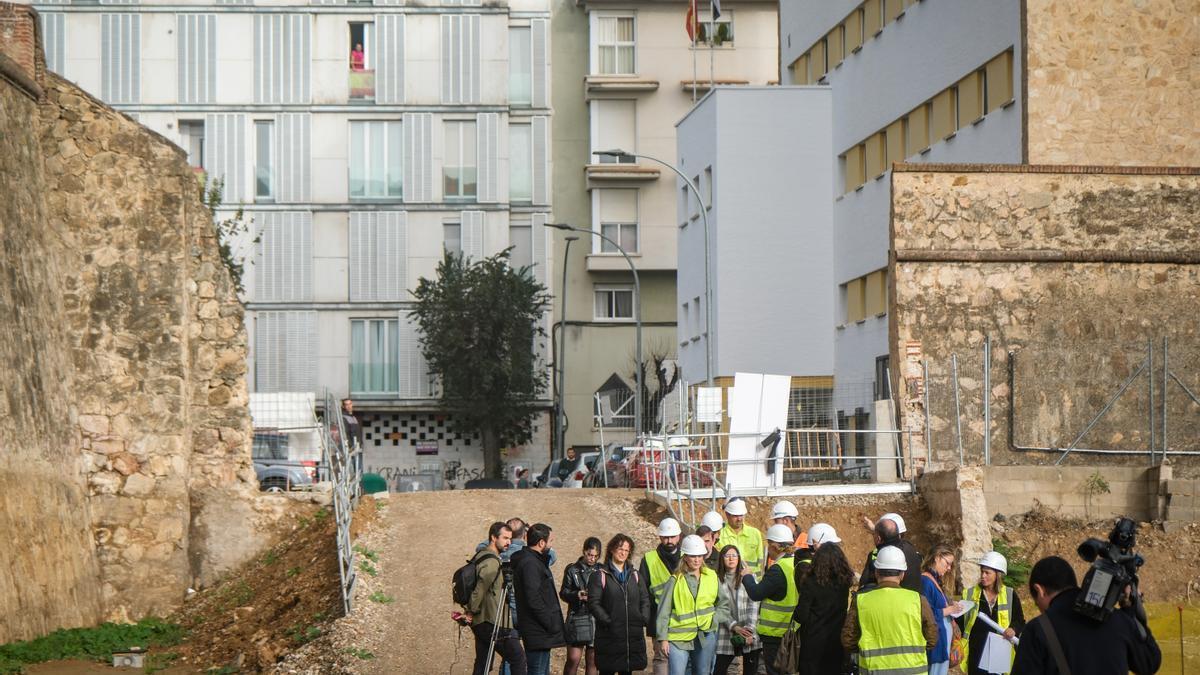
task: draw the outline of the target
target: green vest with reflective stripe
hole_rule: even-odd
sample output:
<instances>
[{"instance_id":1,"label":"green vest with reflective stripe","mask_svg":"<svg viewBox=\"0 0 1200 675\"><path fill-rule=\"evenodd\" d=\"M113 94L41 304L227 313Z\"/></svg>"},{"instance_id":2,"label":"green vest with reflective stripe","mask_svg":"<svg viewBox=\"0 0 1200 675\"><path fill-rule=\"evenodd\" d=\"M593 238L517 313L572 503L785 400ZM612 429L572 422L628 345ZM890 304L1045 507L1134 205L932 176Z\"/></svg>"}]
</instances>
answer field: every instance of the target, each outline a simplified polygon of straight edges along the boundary
<instances>
[{"instance_id":1,"label":"green vest with reflective stripe","mask_svg":"<svg viewBox=\"0 0 1200 675\"><path fill-rule=\"evenodd\" d=\"M688 642L696 638L699 632L708 632L712 630L719 588L718 575L706 567L702 567L696 595L692 595L687 581L682 574L675 575L675 582L672 595L672 607L668 625L668 637L670 641Z\"/></svg>"},{"instance_id":2,"label":"green vest with reflective stripe","mask_svg":"<svg viewBox=\"0 0 1200 675\"><path fill-rule=\"evenodd\" d=\"M965 619L965 629L963 633L964 637L969 637L979 611L980 604L983 600L983 589L977 585L964 592L963 599L974 603L973 607L967 612ZM1011 596L1008 587L1001 584L997 599L997 612L996 621L1003 629L1011 626ZM969 663L969 639L963 644L963 663ZM1012 656L1015 661L1015 649Z\"/></svg>"},{"instance_id":3,"label":"green vest with reflective stripe","mask_svg":"<svg viewBox=\"0 0 1200 675\"><path fill-rule=\"evenodd\" d=\"M659 603L667 582L671 576L671 572L667 568L656 549L654 549L645 554L644 558L647 564L649 575L650 590L655 603Z\"/></svg>"},{"instance_id":4,"label":"green vest with reflective stripe","mask_svg":"<svg viewBox=\"0 0 1200 675\"><path fill-rule=\"evenodd\" d=\"M884 586L860 593L856 596L857 616L861 631L859 643L859 664L862 675L915 675L927 673L928 669L925 638L922 629L922 614L921 595L913 590Z\"/></svg>"},{"instance_id":5,"label":"green vest with reflective stripe","mask_svg":"<svg viewBox=\"0 0 1200 675\"><path fill-rule=\"evenodd\" d=\"M755 572L756 578L761 578L765 557L764 542L762 532L753 526L744 524L740 533L734 533L731 528L727 526L722 528L715 548L719 550L727 545L736 545L745 565Z\"/></svg>"},{"instance_id":6,"label":"green vest with reflective stripe","mask_svg":"<svg viewBox=\"0 0 1200 675\"><path fill-rule=\"evenodd\" d=\"M795 558L789 555L776 562L774 566L779 567L785 576L787 587L786 595L780 600L765 599L760 603L757 631L760 635L775 637L782 637L786 632L792 620L792 616L798 601L798 591L794 576Z\"/></svg>"}]
</instances>

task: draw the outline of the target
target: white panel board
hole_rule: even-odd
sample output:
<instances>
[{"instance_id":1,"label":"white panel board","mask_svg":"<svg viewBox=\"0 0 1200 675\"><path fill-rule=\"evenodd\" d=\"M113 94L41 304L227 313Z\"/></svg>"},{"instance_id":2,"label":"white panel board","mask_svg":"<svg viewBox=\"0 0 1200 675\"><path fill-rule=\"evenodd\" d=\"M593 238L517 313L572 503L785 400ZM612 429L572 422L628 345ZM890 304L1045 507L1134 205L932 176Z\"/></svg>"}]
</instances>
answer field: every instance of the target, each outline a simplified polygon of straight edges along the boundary
<instances>
[{"instance_id":1,"label":"white panel board","mask_svg":"<svg viewBox=\"0 0 1200 675\"><path fill-rule=\"evenodd\" d=\"M770 450L759 447L760 441L775 429L785 429L791 380L789 376L748 373L735 373L734 385L729 394L730 439L728 457L730 461L727 477L728 486L735 491L742 488L757 488L782 485L783 473L783 461L776 461L774 474L767 475L765 462L749 463L749 460L764 460ZM776 459L782 459L784 447L781 441Z\"/></svg>"}]
</instances>

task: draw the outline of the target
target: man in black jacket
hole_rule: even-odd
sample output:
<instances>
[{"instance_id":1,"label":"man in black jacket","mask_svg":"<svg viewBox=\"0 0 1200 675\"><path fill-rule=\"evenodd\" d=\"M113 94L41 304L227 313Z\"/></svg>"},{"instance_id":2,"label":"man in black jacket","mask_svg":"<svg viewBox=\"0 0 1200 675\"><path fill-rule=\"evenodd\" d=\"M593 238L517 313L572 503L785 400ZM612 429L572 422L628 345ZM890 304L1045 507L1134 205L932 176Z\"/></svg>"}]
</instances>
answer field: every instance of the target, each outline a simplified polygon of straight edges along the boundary
<instances>
[{"instance_id":1,"label":"man in black jacket","mask_svg":"<svg viewBox=\"0 0 1200 675\"><path fill-rule=\"evenodd\" d=\"M1079 592L1075 574L1069 563L1056 555L1039 560L1031 571L1029 579L1030 594L1042 612L1041 616L1027 624L1021 635L1011 675L1065 675L1059 668L1044 622L1050 621L1070 673L1074 675L1124 675L1130 672L1145 675L1156 672L1161 664L1161 652L1148 627L1141 624L1130 609L1119 609L1100 623L1074 611L1073 605Z\"/></svg>"},{"instance_id":2,"label":"man in black jacket","mask_svg":"<svg viewBox=\"0 0 1200 675\"><path fill-rule=\"evenodd\" d=\"M873 529L876 548L869 553L859 583L860 589L877 582L874 563L879 550L886 546L894 546L900 549L904 554L908 567L899 586L921 593L921 571L922 558L920 554L909 541L902 539L900 525L891 517L880 517Z\"/></svg>"},{"instance_id":3,"label":"man in black jacket","mask_svg":"<svg viewBox=\"0 0 1200 675\"><path fill-rule=\"evenodd\" d=\"M527 533L527 545L512 556L514 587L517 604L517 627L525 647L529 675L549 675L550 649L565 645L565 626L552 572L550 571L548 550L552 542L553 535L550 526L538 522L530 527Z\"/></svg>"}]
</instances>

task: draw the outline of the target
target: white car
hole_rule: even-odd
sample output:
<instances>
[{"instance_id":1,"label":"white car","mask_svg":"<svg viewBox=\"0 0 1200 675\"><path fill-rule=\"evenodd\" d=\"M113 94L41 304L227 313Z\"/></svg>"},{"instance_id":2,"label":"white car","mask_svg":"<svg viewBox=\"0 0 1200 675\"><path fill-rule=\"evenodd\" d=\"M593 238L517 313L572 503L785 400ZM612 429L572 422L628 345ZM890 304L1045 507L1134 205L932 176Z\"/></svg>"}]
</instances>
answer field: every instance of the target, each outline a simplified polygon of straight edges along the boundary
<instances>
[{"instance_id":1,"label":"white car","mask_svg":"<svg viewBox=\"0 0 1200 675\"><path fill-rule=\"evenodd\" d=\"M535 479L535 487L552 487L579 488L583 487L584 480L593 469L599 457L599 451L577 453L574 463L565 479L560 479L560 469L562 462L569 461L564 458L555 459L551 461Z\"/></svg>"}]
</instances>

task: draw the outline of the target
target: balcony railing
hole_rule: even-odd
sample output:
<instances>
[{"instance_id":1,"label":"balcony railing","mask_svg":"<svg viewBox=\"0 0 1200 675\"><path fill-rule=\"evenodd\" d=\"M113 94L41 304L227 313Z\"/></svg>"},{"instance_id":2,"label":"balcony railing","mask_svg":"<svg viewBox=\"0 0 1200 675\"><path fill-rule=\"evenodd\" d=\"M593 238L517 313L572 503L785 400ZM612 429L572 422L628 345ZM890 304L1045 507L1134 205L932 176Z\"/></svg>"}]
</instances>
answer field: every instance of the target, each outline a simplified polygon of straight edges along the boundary
<instances>
[{"instance_id":1,"label":"balcony railing","mask_svg":"<svg viewBox=\"0 0 1200 675\"><path fill-rule=\"evenodd\" d=\"M375 70L349 70L349 77L350 99L355 100L373 100L375 97Z\"/></svg>"}]
</instances>

